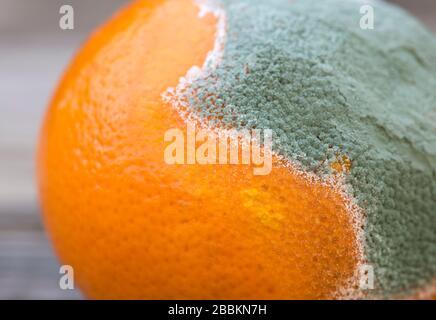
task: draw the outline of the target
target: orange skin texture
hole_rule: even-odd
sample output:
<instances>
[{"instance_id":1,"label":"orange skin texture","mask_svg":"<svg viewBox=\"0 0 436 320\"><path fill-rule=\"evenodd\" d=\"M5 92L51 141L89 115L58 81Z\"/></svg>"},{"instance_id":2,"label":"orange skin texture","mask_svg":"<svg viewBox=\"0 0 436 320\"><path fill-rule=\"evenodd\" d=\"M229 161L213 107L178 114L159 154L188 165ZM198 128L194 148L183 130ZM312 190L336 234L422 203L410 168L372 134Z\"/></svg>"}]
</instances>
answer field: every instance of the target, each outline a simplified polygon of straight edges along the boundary
<instances>
[{"instance_id":1,"label":"orange skin texture","mask_svg":"<svg viewBox=\"0 0 436 320\"><path fill-rule=\"evenodd\" d=\"M332 189L298 175L275 159L272 172L265 176L255 176L250 165L169 165L164 162L164 134L168 129L179 128L185 131L186 125L174 108L162 101L161 93L178 82L193 65L201 66L214 44L217 18L210 14L202 18L198 16L199 8L190 0L149 0L135 2L123 10L92 36L76 56L64 75L50 104L41 132L37 158L39 193L46 226L62 263L73 266L76 281L87 297L113 299L328 299L353 276L358 261L356 236L343 198Z\"/></svg>"}]
</instances>

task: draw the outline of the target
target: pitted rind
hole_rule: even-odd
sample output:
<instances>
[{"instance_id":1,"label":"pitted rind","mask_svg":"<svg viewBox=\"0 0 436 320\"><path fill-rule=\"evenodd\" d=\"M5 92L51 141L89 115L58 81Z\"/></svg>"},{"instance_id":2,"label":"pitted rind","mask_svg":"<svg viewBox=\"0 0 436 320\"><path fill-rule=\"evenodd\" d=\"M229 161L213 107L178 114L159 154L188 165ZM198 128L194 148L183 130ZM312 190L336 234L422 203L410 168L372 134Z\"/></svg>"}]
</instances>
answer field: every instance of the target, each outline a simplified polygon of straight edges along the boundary
<instances>
[{"instance_id":1,"label":"pitted rind","mask_svg":"<svg viewBox=\"0 0 436 320\"><path fill-rule=\"evenodd\" d=\"M207 64L188 75L188 81L183 83L165 98L179 108L187 120L198 121L211 128L218 126L240 129L271 128L275 133L273 150L300 172L328 182L332 175L331 165L339 155L344 155L351 160L351 169L340 189L356 208L362 207L366 214L365 235L365 253L376 274L376 289L369 294L374 297L399 297L414 293L417 288L428 286L436 274L436 39L412 18L399 9L383 3L374 2L375 30L363 30L359 28L361 2L356 1L276 0L221 0L220 20L226 20L225 47L220 55L220 63Z\"/></svg>"}]
</instances>

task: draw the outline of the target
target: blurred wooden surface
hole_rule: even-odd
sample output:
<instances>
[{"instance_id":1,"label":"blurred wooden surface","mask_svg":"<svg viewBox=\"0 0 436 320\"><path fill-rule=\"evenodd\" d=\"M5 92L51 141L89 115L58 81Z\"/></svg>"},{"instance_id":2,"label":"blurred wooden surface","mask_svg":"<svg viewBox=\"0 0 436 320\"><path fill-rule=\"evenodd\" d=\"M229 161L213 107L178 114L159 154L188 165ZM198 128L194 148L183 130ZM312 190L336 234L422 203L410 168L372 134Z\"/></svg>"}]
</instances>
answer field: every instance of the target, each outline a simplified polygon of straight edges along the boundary
<instances>
[{"instance_id":1,"label":"blurred wooden surface","mask_svg":"<svg viewBox=\"0 0 436 320\"><path fill-rule=\"evenodd\" d=\"M38 209L34 184L34 163L35 143L43 112L54 86L62 71L76 49L92 29L123 4L127 0L73 0L65 2L73 5L75 12L75 31L63 31L58 28L59 8L65 1L57 0L0 0L0 240L0 299L55 299L60 298L73 299L82 298L79 290L63 291L59 289L59 266L44 232ZM436 1L432 0L399 1L405 6L410 8L416 16L421 17L436 33Z\"/></svg>"}]
</instances>

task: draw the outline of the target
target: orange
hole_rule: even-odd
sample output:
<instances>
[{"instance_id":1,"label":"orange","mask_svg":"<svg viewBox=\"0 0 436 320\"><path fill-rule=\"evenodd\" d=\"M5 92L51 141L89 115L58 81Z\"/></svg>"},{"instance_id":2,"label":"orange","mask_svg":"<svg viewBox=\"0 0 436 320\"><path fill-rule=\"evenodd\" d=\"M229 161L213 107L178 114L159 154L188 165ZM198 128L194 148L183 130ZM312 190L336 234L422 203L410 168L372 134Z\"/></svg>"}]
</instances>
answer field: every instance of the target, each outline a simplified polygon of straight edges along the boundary
<instances>
[{"instance_id":1,"label":"orange","mask_svg":"<svg viewBox=\"0 0 436 320\"><path fill-rule=\"evenodd\" d=\"M135 2L123 10L91 37L77 55L62 78L46 114L38 148L38 176L40 197L46 226L62 263L73 266L76 282L89 298L180 299L250 299L337 298L339 291L353 286L352 279L359 261L356 233L347 210L347 201L333 188L299 174L276 159L271 174L256 177L250 165L169 165L164 162L165 132L172 127L185 130L186 124L175 109L163 101L161 94L169 87L174 87L192 66L201 66L214 45L217 19L210 13L200 18L198 6L192 0L148 0Z\"/></svg>"}]
</instances>

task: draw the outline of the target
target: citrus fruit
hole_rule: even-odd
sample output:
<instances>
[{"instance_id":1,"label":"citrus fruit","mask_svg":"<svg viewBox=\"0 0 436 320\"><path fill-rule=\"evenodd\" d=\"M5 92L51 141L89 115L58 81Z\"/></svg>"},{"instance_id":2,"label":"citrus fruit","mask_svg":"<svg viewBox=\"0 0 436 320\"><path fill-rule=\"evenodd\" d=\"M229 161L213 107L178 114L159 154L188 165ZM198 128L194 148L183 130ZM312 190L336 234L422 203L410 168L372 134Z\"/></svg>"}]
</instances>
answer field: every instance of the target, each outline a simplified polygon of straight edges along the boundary
<instances>
[{"instance_id":1,"label":"citrus fruit","mask_svg":"<svg viewBox=\"0 0 436 320\"><path fill-rule=\"evenodd\" d=\"M89 298L130 299L318 299L374 297L404 297L432 292L431 283L436 273L435 125L436 47L435 39L407 14L386 4L373 4L380 20L375 30L359 29L360 5L358 1L236 1L150 0L133 2L92 35L68 67L49 106L41 132L38 153L38 183L45 224L62 263L71 265L80 288ZM166 151L174 132L184 134L189 128L217 136L226 131L272 130L271 170L256 175L257 163L219 162L207 148L206 162L190 161L187 154L168 162ZM204 137L194 134L195 155L199 155ZM266 142L253 140L250 151L257 145L267 154ZM231 157L230 150L226 150L222 159ZM188 137L181 145L189 148Z\"/></svg>"}]
</instances>

